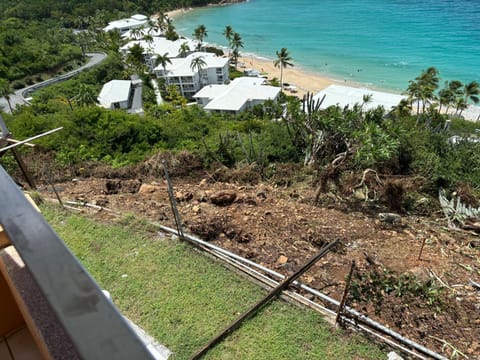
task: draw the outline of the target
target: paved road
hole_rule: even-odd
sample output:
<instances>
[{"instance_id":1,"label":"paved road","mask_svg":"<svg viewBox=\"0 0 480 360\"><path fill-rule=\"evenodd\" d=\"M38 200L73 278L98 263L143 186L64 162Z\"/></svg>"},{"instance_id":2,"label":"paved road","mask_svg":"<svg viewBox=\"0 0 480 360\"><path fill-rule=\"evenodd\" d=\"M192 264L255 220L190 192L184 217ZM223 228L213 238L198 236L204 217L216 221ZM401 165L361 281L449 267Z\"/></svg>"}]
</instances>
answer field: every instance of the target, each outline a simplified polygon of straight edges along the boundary
<instances>
[{"instance_id":1,"label":"paved road","mask_svg":"<svg viewBox=\"0 0 480 360\"><path fill-rule=\"evenodd\" d=\"M62 81L64 81L72 77L85 70L97 65L104 60L108 56L104 53L95 52L91 53L85 53L90 58L88 62L84 65L72 71L65 74L61 75L55 77L19 90L16 90L15 93L10 96L10 102L13 109L18 105L24 105L28 103L24 100L34 91L52 84ZM2 106L4 112L11 113L7 103L6 99L2 97L0 100L0 109Z\"/></svg>"}]
</instances>

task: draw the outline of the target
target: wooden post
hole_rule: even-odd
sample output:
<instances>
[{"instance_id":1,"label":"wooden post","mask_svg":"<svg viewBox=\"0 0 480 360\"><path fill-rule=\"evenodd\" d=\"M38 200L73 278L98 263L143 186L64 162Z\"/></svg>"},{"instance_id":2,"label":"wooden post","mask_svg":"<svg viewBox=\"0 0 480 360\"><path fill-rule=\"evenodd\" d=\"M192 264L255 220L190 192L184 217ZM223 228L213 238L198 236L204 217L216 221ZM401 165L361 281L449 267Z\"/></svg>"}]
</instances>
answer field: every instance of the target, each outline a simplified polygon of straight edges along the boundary
<instances>
[{"instance_id":1,"label":"wooden post","mask_svg":"<svg viewBox=\"0 0 480 360\"><path fill-rule=\"evenodd\" d=\"M353 273L355 266L355 260L352 260L351 267L347 278L345 287L342 299L339 306L337 314L335 323L338 324L340 320L341 315L343 312L346 302Z\"/></svg>"},{"instance_id":2,"label":"wooden post","mask_svg":"<svg viewBox=\"0 0 480 360\"><path fill-rule=\"evenodd\" d=\"M421 258L423 251L424 246L426 242L426 237L425 237L422 242L422 243L418 256L417 260L421 260Z\"/></svg>"},{"instance_id":3,"label":"wooden post","mask_svg":"<svg viewBox=\"0 0 480 360\"><path fill-rule=\"evenodd\" d=\"M64 205L59 194L58 193L56 188L52 180L51 173L50 171L48 174L48 180L56 196L59 203L62 208L64 207Z\"/></svg>"},{"instance_id":4,"label":"wooden post","mask_svg":"<svg viewBox=\"0 0 480 360\"><path fill-rule=\"evenodd\" d=\"M30 173L29 172L18 151L16 148L11 148L11 152L12 151L16 161L17 162L31 189L36 189L36 185L34 180Z\"/></svg>"}]
</instances>

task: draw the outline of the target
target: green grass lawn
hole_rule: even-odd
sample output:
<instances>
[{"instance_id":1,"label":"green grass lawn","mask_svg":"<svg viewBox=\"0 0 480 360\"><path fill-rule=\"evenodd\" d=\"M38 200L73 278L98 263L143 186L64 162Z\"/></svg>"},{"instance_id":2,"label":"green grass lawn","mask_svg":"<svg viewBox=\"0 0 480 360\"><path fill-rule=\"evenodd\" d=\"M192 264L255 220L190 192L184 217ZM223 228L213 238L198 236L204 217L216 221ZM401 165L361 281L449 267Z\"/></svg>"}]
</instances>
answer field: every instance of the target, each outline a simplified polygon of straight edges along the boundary
<instances>
[{"instance_id":1,"label":"green grass lawn","mask_svg":"<svg viewBox=\"0 0 480 360\"><path fill-rule=\"evenodd\" d=\"M159 235L152 227L132 217L123 219L115 224L105 224L49 206L42 206L43 215L102 288L109 290L113 300L123 313L175 353L173 359L187 359L219 332L266 294L262 289L211 259L195 251L187 244ZM328 325L318 313L278 300L268 305L254 318L248 321L238 330L206 355L206 359L385 359L386 355L379 347L358 336L348 336Z\"/></svg>"}]
</instances>

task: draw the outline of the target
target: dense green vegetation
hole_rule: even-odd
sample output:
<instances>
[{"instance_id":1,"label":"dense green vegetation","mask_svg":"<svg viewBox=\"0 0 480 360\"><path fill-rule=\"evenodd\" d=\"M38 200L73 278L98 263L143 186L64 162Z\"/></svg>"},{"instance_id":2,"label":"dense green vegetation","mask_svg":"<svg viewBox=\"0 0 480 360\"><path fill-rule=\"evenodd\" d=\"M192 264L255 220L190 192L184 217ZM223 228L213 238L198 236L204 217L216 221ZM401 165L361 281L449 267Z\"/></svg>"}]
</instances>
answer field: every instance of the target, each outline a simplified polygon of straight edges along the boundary
<instances>
[{"instance_id":1,"label":"dense green vegetation","mask_svg":"<svg viewBox=\"0 0 480 360\"><path fill-rule=\"evenodd\" d=\"M106 19L112 19L118 15L127 14L132 14L136 12L142 12L151 13L159 11L166 11L181 7L198 6L202 6L213 3L219 3L221 0L183 0L179 1L171 0L77 0L38 0L34 1L22 0L0 0L0 18L6 19L15 17L24 20L36 20L53 19L61 22L66 26L74 27L84 24L87 20L81 18L90 17L101 14Z\"/></svg>"},{"instance_id":2,"label":"dense green vegetation","mask_svg":"<svg viewBox=\"0 0 480 360\"><path fill-rule=\"evenodd\" d=\"M102 287L110 292L113 300L122 312L174 352L174 359L188 359L215 335L266 294L263 290L192 249L189 245L167 238L159 239L158 230L131 217L124 218L116 225L105 225L43 205L42 211L47 220ZM234 358L251 359L382 359L386 356L380 349L358 336L344 336L324 322L320 314L288 304L280 300L272 303L223 342L206 355L208 359L230 359Z\"/></svg>"},{"instance_id":3,"label":"dense green vegetation","mask_svg":"<svg viewBox=\"0 0 480 360\"><path fill-rule=\"evenodd\" d=\"M9 127L18 138L24 138L60 126L65 127L62 132L38 141L45 151L53 153L58 165L79 166L85 161L96 161L116 167L141 161L153 153L166 150L176 152L186 150L196 154L206 167L213 163L232 167L238 164L256 163L262 175L267 176L266 167L275 162L303 163L316 171L322 190L331 181L337 182L345 173L372 169L384 174L414 175L422 179L422 189L434 195L440 187L453 189L463 181L477 190L480 186L480 161L475 122L460 120L466 104L479 102L480 86L474 81L466 85L454 80L441 87L438 69L429 68L409 83L405 94L409 97L393 109L368 109L369 97L365 97L363 103L349 108L331 107L323 110L310 96L303 101L283 95L278 103L269 102L237 116L226 114L210 114L195 106L188 106L174 86L160 83L166 104L157 106L150 78L142 61L142 48L131 52L124 61L117 54L122 41L118 33L97 31L113 16L141 11L149 13L175 5L171 2L98 2L52 2L45 6L45 23L8 18L0 23L3 27L0 39L6 46L0 48L0 89L4 95L12 91L11 81L22 82L40 76L42 71L58 69L80 59L83 50L100 49L109 52L108 61L70 80L34 93L32 106L19 108L12 116L5 116ZM140 73L144 82L144 100L145 116L132 115L121 111L108 111L92 106L102 84L112 79L128 78L133 73ZM224 34L230 46L230 54L235 60L243 43L241 36L227 25ZM277 55L277 65L282 68L293 65L289 51L284 47ZM5 17L14 15L13 9L36 8L37 4L0 2L12 6ZM202 43L208 35L208 29L199 24L193 35ZM77 26L89 29L76 35L65 27ZM83 19L81 24L70 22L69 18ZM165 56L160 56L157 64L167 63ZM34 10L26 19L36 19ZM101 9L117 6L114 12ZM241 75L232 69L232 77ZM199 57L195 67L202 67ZM455 134L458 141L450 141ZM90 8L94 3L96 12Z\"/></svg>"},{"instance_id":4,"label":"dense green vegetation","mask_svg":"<svg viewBox=\"0 0 480 360\"><path fill-rule=\"evenodd\" d=\"M5 79L9 81L22 80L12 83L13 88L20 88L42 80L42 72L48 72L52 74L64 66L67 70L71 70L75 63L82 60L82 53L80 47L75 44L75 37L72 31L67 29L51 28L48 24L35 21L25 22L17 18L11 18L0 22L0 79Z\"/></svg>"}]
</instances>

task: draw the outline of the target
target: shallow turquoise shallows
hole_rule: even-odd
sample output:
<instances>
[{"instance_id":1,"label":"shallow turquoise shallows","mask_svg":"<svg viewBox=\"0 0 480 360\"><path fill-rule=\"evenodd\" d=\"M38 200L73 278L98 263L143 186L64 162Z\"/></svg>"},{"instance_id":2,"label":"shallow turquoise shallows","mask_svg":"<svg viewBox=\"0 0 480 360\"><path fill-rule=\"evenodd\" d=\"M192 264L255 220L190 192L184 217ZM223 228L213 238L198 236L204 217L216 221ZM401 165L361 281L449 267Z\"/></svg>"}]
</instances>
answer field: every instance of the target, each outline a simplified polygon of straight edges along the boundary
<instances>
[{"instance_id":1,"label":"shallow turquoise shallows","mask_svg":"<svg viewBox=\"0 0 480 360\"><path fill-rule=\"evenodd\" d=\"M179 33L190 37L197 25L204 24L208 33L207 42L218 45L226 46L227 42L222 34L225 26L229 25L242 36L245 46L242 54L252 54L270 59L275 58L275 51L285 46L289 51L296 66L325 76L357 82L371 87L400 92L407 88L409 80L413 79L430 66L434 66L439 70L442 81L456 79L463 82L480 81L480 0L329 0L308 1L304 0L251 0L244 3L198 9L179 16L174 23Z\"/></svg>"}]
</instances>

